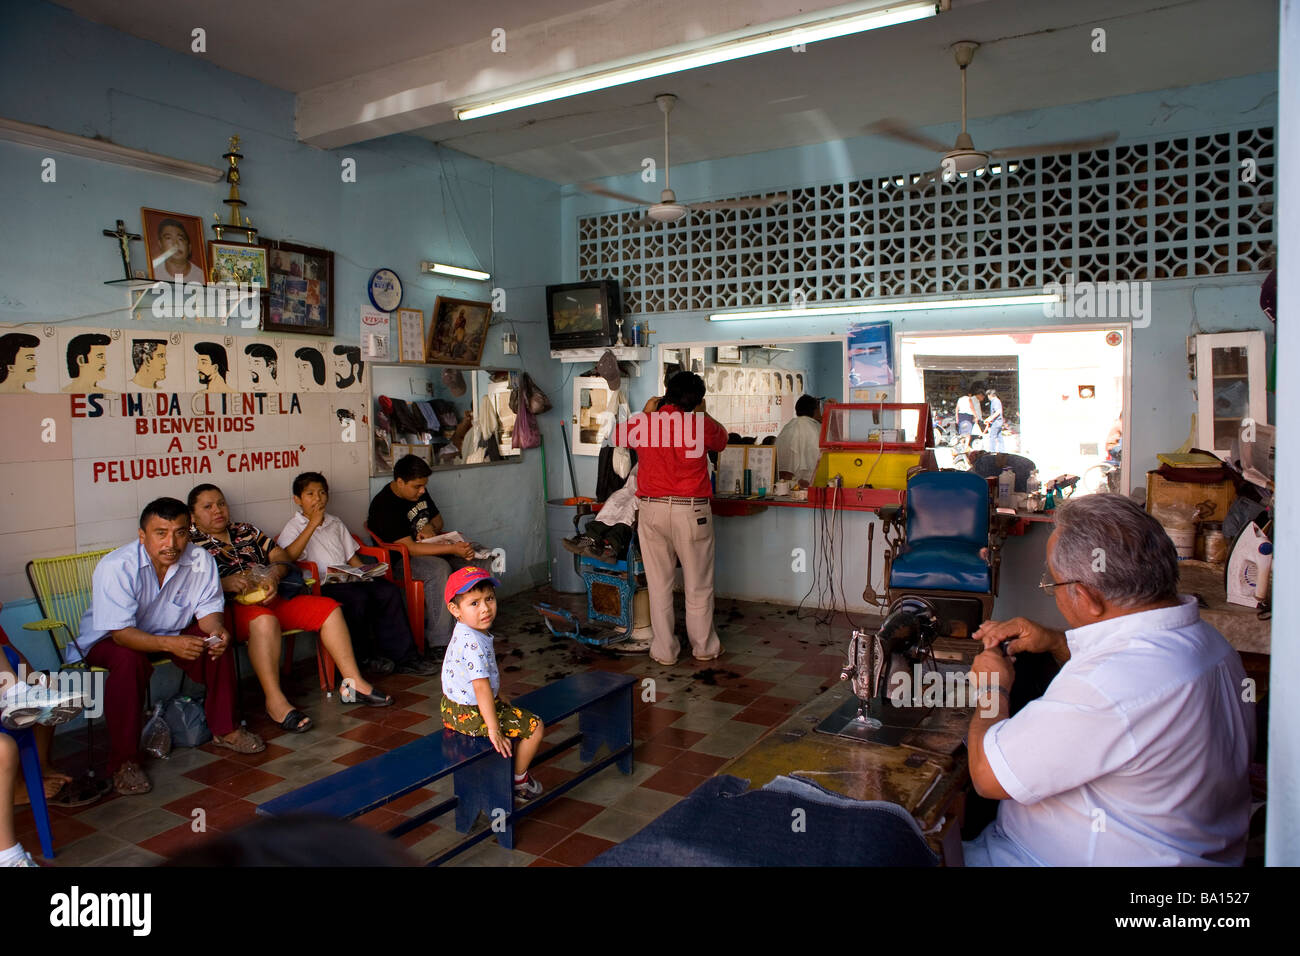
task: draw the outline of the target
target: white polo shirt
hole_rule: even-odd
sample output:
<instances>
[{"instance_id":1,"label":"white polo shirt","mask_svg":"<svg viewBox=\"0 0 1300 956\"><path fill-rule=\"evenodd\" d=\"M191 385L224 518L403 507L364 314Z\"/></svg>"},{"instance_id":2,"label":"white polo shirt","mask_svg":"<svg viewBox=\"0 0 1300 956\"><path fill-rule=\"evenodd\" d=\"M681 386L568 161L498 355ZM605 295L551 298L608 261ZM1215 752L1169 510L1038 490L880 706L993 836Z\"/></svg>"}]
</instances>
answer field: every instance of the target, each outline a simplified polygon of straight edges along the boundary
<instances>
[{"instance_id":1,"label":"white polo shirt","mask_svg":"<svg viewBox=\"0 0 1300 956\"><path fill-rule=\"evenodd\" d=\"M224 611L225 601L215 560L204 550L190 542L177 562L168 568L161 586L151 561L142 543L137 540L105 555L96 565L92 580L92 600L82 617L76 644L70 642L65 650L69 662L81 660L77 645L85 652L113 631L133 627L154 635L176 635L187 629L194 619Z\"/></svg>"},{"instance_id":2,"label":"white polo shirt","mask_svg":"<svg viewBox=\"0 0 1300 956\"><path fill-rule=\"evenodd\" d=\"M1182 596L1179 606L1127 615L1065 632L1071 656L1042 697L987 731L983 746L996 779L1013 799L1001 801L997 817L976 840L964 845L966 865L1089 865L1110 866L1239 865L1244 858L1250 807L1248 768L1255 732L1254 704L1243 701L1244 671L1238 654L1212 626L1200 620L1195 597Z\"/></svg>"},{"instance_id":3,"label":"white polo shirt","mask_svg":"<svg viewBox=\"0 0 1300 956\"><path fill-rule=\"evenodd\" d=\"M308 540L299 559L316 564L318 573L323 576L330 565L344 565L358 551L358 545L341 519L328 513ZM299 511L287 523L277 539L277 544L282 548L287 548L305 529L310 521Z\"/></svg>"}]
</instances>

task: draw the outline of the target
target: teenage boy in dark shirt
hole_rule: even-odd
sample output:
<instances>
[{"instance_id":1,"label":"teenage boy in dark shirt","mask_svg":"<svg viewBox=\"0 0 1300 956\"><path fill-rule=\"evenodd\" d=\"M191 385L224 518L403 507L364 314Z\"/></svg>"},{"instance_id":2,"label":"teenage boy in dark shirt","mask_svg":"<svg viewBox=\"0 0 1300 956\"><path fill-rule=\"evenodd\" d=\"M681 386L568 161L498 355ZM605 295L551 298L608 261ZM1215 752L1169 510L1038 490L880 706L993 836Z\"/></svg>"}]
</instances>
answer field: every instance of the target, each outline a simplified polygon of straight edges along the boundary
<instances>
[{"instance_id":1,"label":"teenage boy in dark shirt","mask_svg":"<svg viewBox=\"0 0 1300 956\"><path fill-rule=\"evenodd\" d=\"M432 543L426 540L444 532L443 517L426 490L431 469L427 462L413 455L408 455L395 462L393 480L371 500L366 524L372 535L385 543L405 545L411 554L412 576L425 582L426 614L425 618L426 648L428 652L448 644L455 623L445 602L441 599L447 580L453 571L467 565L474 557L474 547L467 542Z\"/></svg>"}]
</instances>

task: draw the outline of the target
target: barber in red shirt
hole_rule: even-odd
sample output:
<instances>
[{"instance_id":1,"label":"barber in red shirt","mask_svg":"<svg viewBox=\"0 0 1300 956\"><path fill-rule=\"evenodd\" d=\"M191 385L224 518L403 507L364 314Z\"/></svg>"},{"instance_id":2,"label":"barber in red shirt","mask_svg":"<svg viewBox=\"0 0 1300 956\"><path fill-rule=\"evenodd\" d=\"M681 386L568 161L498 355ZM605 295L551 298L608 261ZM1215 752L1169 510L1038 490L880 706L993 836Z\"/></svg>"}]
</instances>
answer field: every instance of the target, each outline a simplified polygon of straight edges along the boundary
<instances>
[{"instance_id":1,"label":"barber in red shirt","mask_svg":"<svg viewBox=\"0 0 1300 956\"><path fill-rule=\"evenodd\" d=\"M621 443L638 450L639 543L647 577L653 637L649 656L666 667L675 663L681 646L675 632L673 583L676 563L680 560L683 572L688 637L696 661L711 661L721 656L723 650L714 625L714 562L715 546L707 452L723 450L728 440L725 427L704 411L705 384L700 376L683 370L668 380L665 396L649 399L642 413L628 421Z\"/></svg>"}]
</instances>

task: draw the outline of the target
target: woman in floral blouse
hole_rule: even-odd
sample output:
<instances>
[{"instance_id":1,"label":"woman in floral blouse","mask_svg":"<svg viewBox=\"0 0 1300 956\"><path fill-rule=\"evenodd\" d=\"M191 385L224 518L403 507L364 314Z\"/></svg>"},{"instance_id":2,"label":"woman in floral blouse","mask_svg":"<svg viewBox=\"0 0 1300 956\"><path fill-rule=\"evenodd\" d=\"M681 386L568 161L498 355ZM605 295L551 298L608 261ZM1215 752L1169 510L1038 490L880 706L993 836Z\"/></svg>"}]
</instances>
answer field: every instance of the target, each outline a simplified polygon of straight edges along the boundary
<instances>
[{"instance_id":1,"label":"woman in floral blouse","mask_svg":"<svg viewBox=\"0 0 1300 956\"><path fill-rule=\"evenodd\" d=\"M293 566L287 554L254 525L231 522L229 508L219 487L204 483L192 489L188 498L192 521L191 542L209 552L217 563L224 591L233 596L248 593L262 586L269 592L258 604L235 603L235 639L248 642L250 660L265 693L268 717L284 730L299 733L311 729L312 719L293 707L281 689L279 678L283 628L316 631L342 676L354 689L354 695L343 695L344 703L356 702L374 706L391 706L393 698L377 690L361 676L353 651L351 637L339 605L331 599L309 595L286 598L277 594L277 586ZM272 568L269 583L255 581L249 570L258 565Z\"/></svg>"}]
</instances>

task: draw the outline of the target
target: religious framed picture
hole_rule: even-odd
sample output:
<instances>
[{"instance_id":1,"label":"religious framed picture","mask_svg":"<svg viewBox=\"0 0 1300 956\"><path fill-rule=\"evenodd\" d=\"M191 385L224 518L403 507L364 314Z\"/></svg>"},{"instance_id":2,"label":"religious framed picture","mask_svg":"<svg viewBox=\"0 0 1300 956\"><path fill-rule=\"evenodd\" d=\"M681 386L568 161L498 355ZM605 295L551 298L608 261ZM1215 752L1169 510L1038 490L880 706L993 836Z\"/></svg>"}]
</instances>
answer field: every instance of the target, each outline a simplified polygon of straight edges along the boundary
<instances>
[{"instance_id":1,"label":"religious framed picture","mask_svg":"<svg viewBox=\"0 0 1300 956\"><path fill-rule=\"evenodd\" d=\"M180 281L207 284L208 262L205 253L203 223L199 216L142 207L142 233L147 253L149 278L164 281L174 281L179 275Z\"/></svg>"},{"instance_id":2,"label":"religious framed picture","mask_svg":"<svg viewBox=\"0 0 1300 956\"><path fill-rule=\"evenodd\" d=\"M456 299L440 296L436 299L431 318L425 359L428 364L476 366L480 363L491 315L491 303Z\"/></svg>"},{"instance_id":3,"label":"religious framed picture","mask_svg":"<svg viewBox=\"0 0 1300 956\"><path fill-rule=\"evenodd\" d=\"M267 250L259 245L210 240L207 244L210 282L223 283L249 285L255 284L265 291L269 288Z\"/></svg>"},{"instance_id":4,"label":"religious framed picture","mask_svg":"<svg viewBox=\"0 0 1300 956\"><path fill-rule=\"evenodd\" d=\"M303 246L279 240L265 239L262 244L267 252L267 277L269 292L262 314L262 330L284 332L330 336L334 334L333 283L333 253L327 250Z\"/></svg>"}]
</instances>

